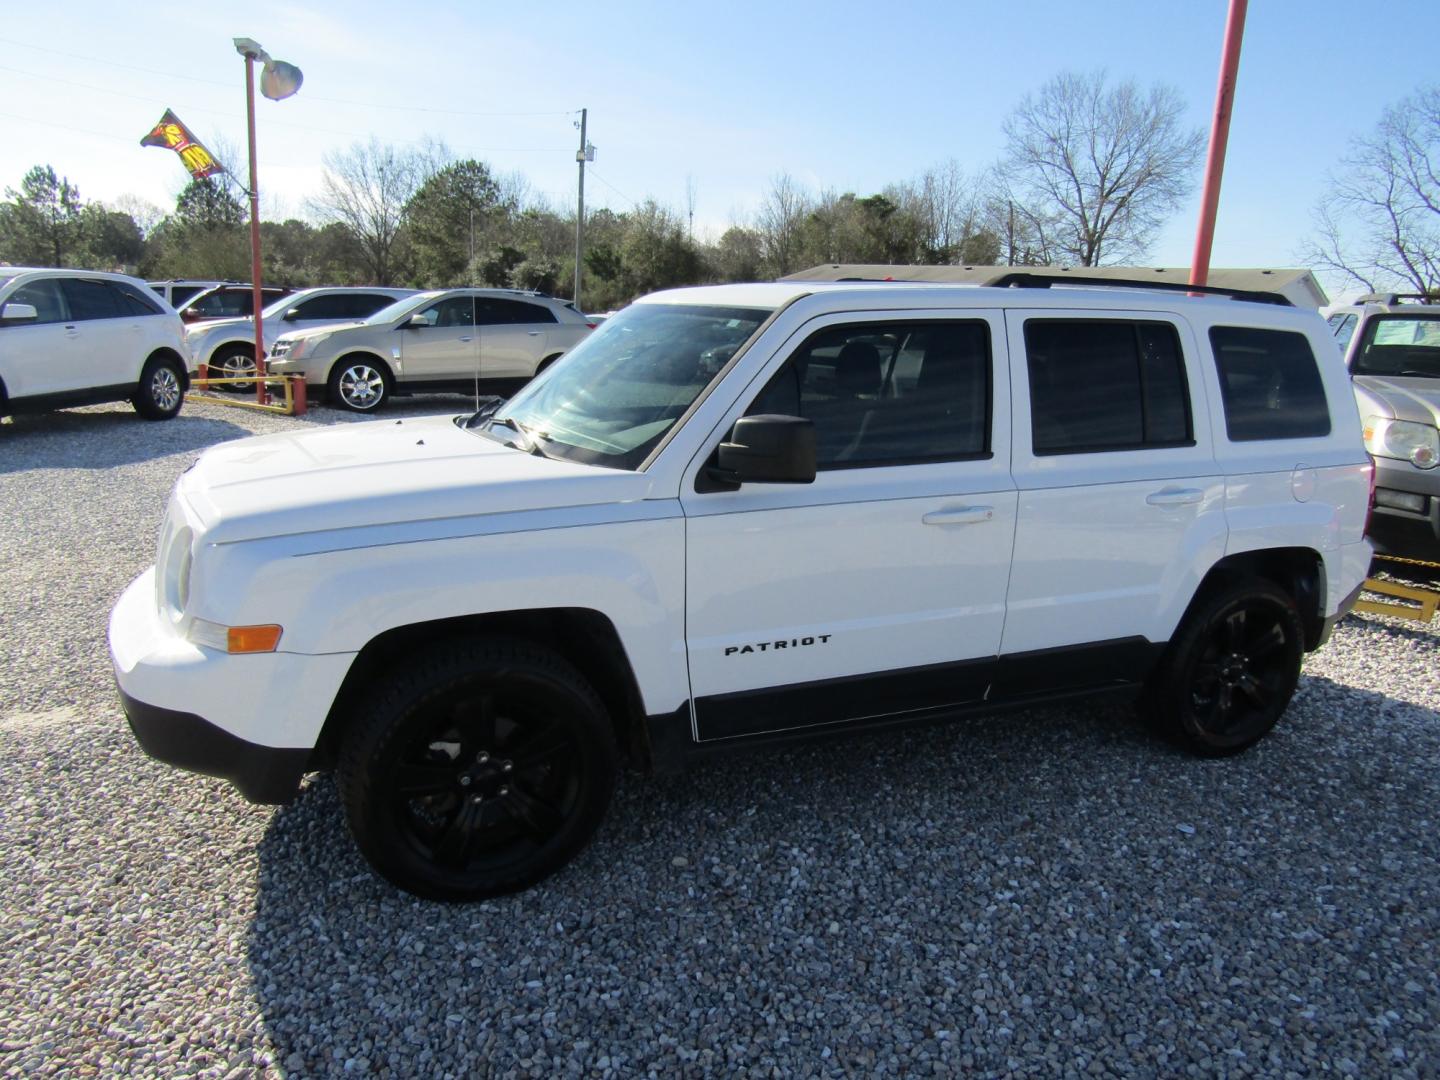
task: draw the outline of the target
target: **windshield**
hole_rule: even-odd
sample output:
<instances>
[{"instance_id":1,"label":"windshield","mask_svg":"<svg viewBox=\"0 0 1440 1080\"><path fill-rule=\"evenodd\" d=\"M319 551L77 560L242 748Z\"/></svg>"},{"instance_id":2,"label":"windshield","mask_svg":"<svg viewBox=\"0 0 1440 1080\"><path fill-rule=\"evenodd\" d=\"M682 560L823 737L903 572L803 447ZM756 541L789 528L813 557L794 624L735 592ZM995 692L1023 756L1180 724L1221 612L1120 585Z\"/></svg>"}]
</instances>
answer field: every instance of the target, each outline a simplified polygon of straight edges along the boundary
<instances>
[{"instance_id":1,"label":"windshield","mask_svg":"<svg viewBox=\"0 0 1440 1080\"><path fill-rule=\"evenodd\" d=\"M545 455L629 470L636 468L771 313L764 309L641 303L631 306L601 325L544 377L530 384L498 412L498 419L517 424Z\"/></svg>"},{"instance_id":2,"label":"windshield","mask_svg":"<svg viewBox=\"0 0 1440 1080\"><path fill-rule=\"evenodd\" d=\"M1352 365L1352 373L1359 374L1440 379L1440 314L1407 316L1387 315L1374 315L1365 323L1361 344Z\"/></svg>"},{"instance_id":3,"label":"windshield","mask_svg":"<svg viewBox=\"0 0 1440 1080\"><path fill-rule=\"evenodd\" d=\"M416 309L444 294L442 290L436 290L408 296L380 309L363 321L368 325L380 325L392 322L411 310Z\"/></svg>"}]
</instances>

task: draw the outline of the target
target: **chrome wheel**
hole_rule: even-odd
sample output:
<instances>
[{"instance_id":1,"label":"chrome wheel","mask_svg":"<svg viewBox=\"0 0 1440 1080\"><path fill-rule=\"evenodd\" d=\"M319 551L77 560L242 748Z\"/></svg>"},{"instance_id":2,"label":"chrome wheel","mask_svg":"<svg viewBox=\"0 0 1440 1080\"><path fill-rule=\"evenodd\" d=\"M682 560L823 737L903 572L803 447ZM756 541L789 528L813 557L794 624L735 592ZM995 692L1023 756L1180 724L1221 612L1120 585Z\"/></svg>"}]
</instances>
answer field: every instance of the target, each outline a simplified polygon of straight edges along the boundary
<instances>
[{"instance_id":1,"label":"chrome wheel","mask_svg":"<svg viewBox=\"0 0 1440 1080\"><path fill-rule=\"evenodd\" d=\"M180 388L179 381L173 369L167 366L159 366L153 373L150 384L150 395L155 404L164 412L170 412L178 408L182 393Z\"/></svg>"},{"instance_id":2,"label":"chrome wheel","mask_svg":"<svg viewBox=\"0 0 1440 1080\"><path fill-rule=\"evenodd\" d=\"M383 401L386 391L384 375L372 366L364 363L347 365L341 372L336 384L340 401L347 408L358 411L367 411L375 408Z\"/></svg>"},{"instance_id":3,"label":"chrome wheel","mask_svg":"<svg viewBox=\"0 0 1440 1080\"><path fill-rule=\"evenodd\" d=\"M257 373L253 351L247 351L242 348L224 353L218 356L213 366L215 377L229 378L253 376ZM235 393L253 392L253 384L226 385L221 387L224 391Z\"/></svg>"}]
</instances>

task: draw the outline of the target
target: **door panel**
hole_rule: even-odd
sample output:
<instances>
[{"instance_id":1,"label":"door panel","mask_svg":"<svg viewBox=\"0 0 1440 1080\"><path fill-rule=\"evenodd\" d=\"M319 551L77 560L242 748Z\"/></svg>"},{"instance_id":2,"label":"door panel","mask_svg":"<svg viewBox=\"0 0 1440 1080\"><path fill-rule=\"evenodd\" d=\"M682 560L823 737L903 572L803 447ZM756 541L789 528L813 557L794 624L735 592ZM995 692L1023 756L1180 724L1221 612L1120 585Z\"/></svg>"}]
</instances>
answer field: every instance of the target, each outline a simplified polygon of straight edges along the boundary
<instances>
[{"instance_id":1,"label":"door panel","mask_svg":"<svg viewBox=\"0 0 1440 1080\"><path fill-rule=\"evenodd\" d=\"M56 279L39 279L18 287L5 298L4 303L24 303L37 308L37 320L0 326L0 373L4 378L9 396L17 397L60 392L86 387L84 347L79 323L71 319L68 305Z\"/></svg>"},{"instance_id":2,"label":"door panel","mask_svg":"<svg viewBox=\"0 0 1440 1080\"><path fill-rule=\"evenodd\" d=\"M475 377L479 356L479 350L474 323L474 299L469 295L444 299L420 312L430 320L431 325L423 327L403 326L396 332L401 340L403 376L407 382L448 381Z\"/></svg>"},{"instance_id":3,"label":"door panel","mask_svg":"<svg viewBox=\"0 0 1440 1080\"><path fill-rule=\"evenodd\" d=\"M737 490L697 492L688 481L681 497L687 520L687 642L697 739L705 740L920 712L983 698L1001 639L1017 495L1008 475L1009 415L1001 320L980 312L966 322L986 328L1003 377L986 379L993 402L994 432L981 432L990 402L973 400L973 384L952 391L923 372L942 370L937 349L905 358L904 343L937 326L913 312L904 320L815 319L786 344L751 399L737 403L714 444L744 411L810 413L820 439L822 470L812 485L746 484ZM953 435L982 448L977 454L956 443L956 460L887 464L884 459L914 456L900 434L908 416L944 426L936 445ZM953 411L939 408L948 391L963 399Z\"/></svg>"},{"instance_id":4,"label":"door panel","mask_svg":"<svg viewBox=\"0 0 1440 1080\"><path fill-rule=\"evenodd\" d=\"M1195 342L1188 326L1180 317L1154 313L1044 311L1007 311L1014 402L1014 476L1020 495L1002 655L1138 637L1157 643L1168 640L1199 579L1226 550L1225 485L1213 457L1204 387L1197 369ZM1135 383L1103 384L1112 354L1096 357L1083 323L1113 326L1144 324L1146 346L1135 336ZM1073 335L1046 335L1055 355L1027 356L1026 321L1074 324ZM1171 360L1170 347L1179 345L1185 364L1162 367L1153 344L1165 341L1164 359ZM1136 445L1120 449L1098 447L1115 438L1134 438ZM1173 379L1162 394L1156 387L1165 370ZM1120 372L1131 360L1116 358L1113 370ZM1060 450L1066 439L1082 450ZM1148 331L1157 326L1168 329L1159 337Z\"/></svg>"}]
</instances>

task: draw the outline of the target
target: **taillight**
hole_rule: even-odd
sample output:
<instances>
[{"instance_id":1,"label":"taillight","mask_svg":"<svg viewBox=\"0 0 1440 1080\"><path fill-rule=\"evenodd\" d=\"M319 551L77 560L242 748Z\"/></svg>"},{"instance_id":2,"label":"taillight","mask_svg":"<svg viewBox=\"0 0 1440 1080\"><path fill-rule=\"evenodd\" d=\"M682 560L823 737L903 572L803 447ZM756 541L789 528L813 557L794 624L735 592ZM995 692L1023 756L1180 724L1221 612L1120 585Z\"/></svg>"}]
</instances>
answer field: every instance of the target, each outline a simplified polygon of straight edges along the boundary
<instances>
[{"instance_id":1,"label":"taillight","mask_svg":"<svg viewBox=\"0 0 1440 1080\"><path fill-rule=\"evenodd\" d=\"M588 329L592 330L596 329L599 324L592 322L587 322L586 325Z\"/></svg>"}]
</instances>

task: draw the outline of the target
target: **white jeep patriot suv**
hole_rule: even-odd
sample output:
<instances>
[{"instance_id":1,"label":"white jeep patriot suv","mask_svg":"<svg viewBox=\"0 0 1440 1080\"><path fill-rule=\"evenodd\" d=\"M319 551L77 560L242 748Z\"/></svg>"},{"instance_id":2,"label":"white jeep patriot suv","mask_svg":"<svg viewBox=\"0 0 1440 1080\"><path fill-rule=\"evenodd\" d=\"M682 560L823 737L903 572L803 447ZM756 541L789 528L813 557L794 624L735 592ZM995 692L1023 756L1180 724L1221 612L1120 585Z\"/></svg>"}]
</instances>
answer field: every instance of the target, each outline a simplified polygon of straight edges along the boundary
<instances>
[{"instance_id":1,"label":"white jeep patriot suv","mask_svg":"<svg viewBox=\"0 0 1440 1080\"><path fill-rule=\"evenodd\" d=\"M1204 755L1237 752L1264 736L1288 706L1305 651L1318 648L1357 595L1372 555L1364 536L1371 472L1347 378L1322 319L1283 304L1109 287L1052 288L782 283L691 288L652 295L623 310L507 403L471 415L369 423L231 442L208 450L179 480L161 530L157 563L122 594L109 625L114 668L133 732L153 757L230 780L253 802L285 802L308 770L334 768L354 839L378 872L429 898L470 899L524 887L563 866L598 828L620 763L669 770L721 750L1102 694L1134 699L1184 743ZM1004 284L1048 286L1047 277L1010 275Z\"/></svg>"}]
</instances>

